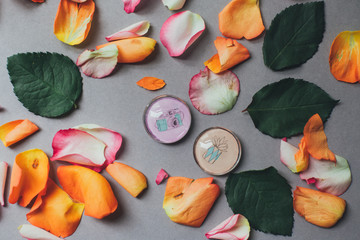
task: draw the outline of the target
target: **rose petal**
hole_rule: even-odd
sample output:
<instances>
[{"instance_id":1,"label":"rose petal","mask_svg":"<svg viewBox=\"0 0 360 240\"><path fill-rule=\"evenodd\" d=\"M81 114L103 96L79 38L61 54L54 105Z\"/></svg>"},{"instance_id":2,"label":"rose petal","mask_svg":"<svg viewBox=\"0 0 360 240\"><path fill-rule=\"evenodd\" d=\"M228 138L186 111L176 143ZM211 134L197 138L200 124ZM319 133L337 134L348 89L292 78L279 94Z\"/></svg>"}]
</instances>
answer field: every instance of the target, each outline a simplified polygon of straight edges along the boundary
<instances>
[{"instance_id":1,"label":"rose petal","mask_svg":"<svg viewBox=\"0 0 360 240\"><path fill-rule=\"evenodd\" d=\"M142 0L123 0L124 4L124 8L125 12L129 14L129 13L133 13L134 12L136 7L141 1Z\"/></svg>"},{"instance_id":2,"label":"rose petal","mask_svg":"<svg viewBox=\"0 0 360 240\"><path fill-rule=\"evenodd\" d=\"M153 52L155 48L156 42L154 39L145 37L136 37L138 38L125 39L107 43L102 45L97 46L96 49L98 50L105 47L109 45L116 45L118 49L118 63L134 63L142 61L147 57Z\"/></svg>"},{"instance_id":3,"label":"rose petal","mask_svg":"<svg viewBox=\"0 0 360 240\"><path fill-rule=\"evenodd\" d=\"M281 140L280 149L280 158L281 162L293 172L296 173L298 172L296 165L295 155L298 150L299 149L287 142L287 141Z\"/></svg>"},{"instance_id":4,"label":"rose petal","mask_svg":"<svg viewBox=\"0 0 360 240\"><path fill-rule=\"evenodd\" d=\"M310 165L308 169L300 174L300 178L307 181L308 184L315 183L316 188L321 191L329 193L338 196L343 194L347 190L350 185L352 180L350 168L348 164L347 160L342 157L336 155L336 163L328 161L320 161L314 158L310 158Z\"/></svg>"},{"instance_id":5,"label":"rose petal","mask_svg":"<svg viewBox=\"0 0 360 240\"><path fill-rule=\"evenodd\" d=\"M95 9L95 4L93 0L88 0L83 3L77 3L71 0L60 0L60 1L54 24L54 33L59 40L67 44L72 45L76 45L82 43L86 38L91 28L91 24Z\"/></svg>"},{"instance_id":6,"label":"rose petal","mask_svg":"<svg viewBox=\"0 0 360 240\"><path fill-rule=\"evenodd\" d=\"M125 28L120 30L117 32L111 35L106 37L107 42L108 41L111 41L123 39L133 38L142 36L146 34L147 33L150 26L150 22L148 21L140 21L140 22L133 24Z\"/></svg>"},{"instance_id":7,"label":"rose petal","mask_svg":"<svg viewBox=\"0 0 360 240\"><path fill-rule=\"evenodd\" d=\"M181 56L189 46L190 47L195 41L202 33L205 29L205 25L204 21L200 15L193 13L189 11L184 11L175 14L168 18L163 25L160 32L160 39L162 43L167 49L171 57Z\"/></svg>"},{"instance_id":8,"label":"rose petal","mask_svg":"<svg viewBox=\"0 0 360 240\"><path fill-rule=\"evenodd\" d=\"M228 39L220 37L216 37L218 38L214 41L218 53L204 63L209 69L215 73L220 73L244 61L250 57L250 53L243 45L232 39Z\"/></svg>"},{"instance_id":9,"label":"rose petal","mask_svg":"<svg viewBox=\"0 0 360 240\"><path fill-rule=\"evenodd\" d=\"M110 45L98 50L86 50L81 54L79 56L76 63L77 66L81 67L82 72L87 76L95 78L102 78L107 76L111 74L115 67L117 63L118 51L117 47L113 45Z\"/></svg>"},{"instance_id":10,"label":"rose petal","mask_svg":"<svg viewBox=\"0 0 360 240\"><path fill-rule=\"evenodd\" d=\"M57 170L57 174L60 184L63 188L65 192L69 194L71 198L77 201L81 202L85 204L85 215L100 219L105 217L112 213L117 209L118 203L109 183L102 175L90 169L84 167L78 166L70 165L68 166L60 166Z\"/></svg>"},{"instance_id":11,"label":"rose petal","mask_svg":"<svg viewBox=\"0 0 360 240\"><path fill-rule=\"evenodd\" d=\"M186 1L187 0L162 0L162 1L164 5L164 6L168 7L169 10L177 10L181 9L184 5Z\"/></svg>"},{"instance_id":12,"label":"rose petal","mask_svg":"<svg viewBox=\"0 0 360 240\"><path fill-rule=\"evenodd\" d=\"M34 197L40 193L46 186L49 170L49 161L47 156L42 150L38 149L32 149L21 153L16 156L11 176L10 187L9 202L12 204L18 202L20 206L26 207L30 203Z\"/></svg>"},{"instance_id":13,"label":"rose petal","mask_svg":"<svg viewBox=\"0 0 360 240\"><path fill-rule=\"evenodd\" d=\"M163 182L163 181L169 177L168 173L163 169L161 169L158 174L155 181L157 185L158 185Z\"/></svg>"},{"instance_id":14,"label":"rose petal","mask_svg":"<svg viewBox=\"0 0 360 240\"><path fill-rule=\"evenodd\" d=\"M50 160L54 161L56 160L60 160L83 165L89 166L93 166L97 167L101 166L105 163L106 159L104 155L106 144L102 141L90 134L84 131L76 129L69 129L65 130L61 130L56 133L53 139L52 145L53 149L53 155Z\"/></svg>"},{"instance_id":15,"label":"rose petal","mask_svg":"<svg viewBox=\"0 0 360 240\"><path fill-rule=\"evenodd\" d=\"M352 83L360 82L360 31L344 31L339 34L334 40L331 47L329 58L330 70L333 75L337 80Z\"/></svg>"},{"instance_id":16,"label":"rose petal","mask_svg":"<svg viewBox=\"0 0 360 240\"><path fill-rule=\"evenodd\" d=\"M239 39L243 37L247 39L252 39L258 36L263 32L265 28L263 23L259 6L259 0L232 0L219 14L219 28L221 33L225 36L230 38Z\"/></svg>"},{"instance_id":17,"label":"rose petal","mask_svg":"<svg viewBox=\"0 0 360 240\"><path fill-rule=\"evenodd\" d=\"M300 215L304 217L306 221L321 227L329 228L336 224L339 219L341 219L345 210L346 204L345 200L331 194L318 191L301 187L297 187L294 193L294 197L293 202L294 210Z\"/></svg>"},{"instance_id":18,"label":"rose petal","mask_svg":"<svg viewBox=\"0 0 360 240\"><path fill-rule=\"evenodd\" d=\"M80 222L84 208L84 204L75 202L59 187L49 178L47 183L47 187L37 198L33 206L30 211L26 216L28 221L33 225L41 228L57 236L63 237L67 237L73 234L77 228Z\"/></svg>"},{"instance_id":19,"label":"rose petal","mask_svg":"<svg viewBox=\"0 0 360 240\"><path fill-rule=\"evenodd\" d=\"M250 226L248 220L243 216L239 214L237 214L228 218L213 229L204 235L209 239L213 239L234 240L246 240L249 238L250 230Z\"/></svg>"},{"instance_id":20,"label":"rose petal","mask_svg":"<svg viewBox=\"0 0 360 240\"><path fill-rule=\"evenodd\" d=\"M32 2L41 3L45 2L45 0L32 0Z\"/></svg>"},{"instance_id":21,"label":"rose petal","mask_svg":"<svg viewBox=\"0 0 360 240\"><path fill-rule=\"evenodd\" d=\"M0 203L3 207L4 205L4 193L6 180L8 164L5 162L0 162Z\"/></svg>"},{"instance_id":22,"label":"rose petal","mask_svg":"<svg viewBox=\"0 0 360 240\"><path fill-rule=\"evenodd\" d=\"M329 160L335 162L336 162L335 154L328 148L327 139L324 131L323 124L322 120L319 114L315 114L309 119L304 128L304 136L302 140L300 140L305 142L306 150L310 155L317 159L322 160Z\"/></svg>"},{"instance_id":23,"label":"rose petal","mask_svg":"<svg viewBox=\"0 0 360 240\"><path fill-rule=\"evenodd\" d=\"M83 3L87 1L88 0L71 0L74 2L79 3Z\"/></svg>"},{"instance_id":24,"label":"rose petal","mask_svg":"<svg viewBox=\"0 0 360 240\"><path fill-rule=\"evenodd\" d=\"M36 125L27 119L23 120L17 120L9 122L1 126L0 127L0 138L5 146L7 147L29 136L35 132L39 129Z\"/></svg>"},{"instance_id":25,"label":"rose petal","mask_svg":"<svg viewBox=\"0 0 360 240\"><path fill-rule=\"evenodd\" d=\"M137 85L144 88L148 90L157 90L162 88L167 84L164 81L164 80L158 78L152 77L145 77L143 78L137 82Z\"/></svg>"},{"instance_id":26,"label":"rose petal","mask_svg":"<svg viewBox=\"0 0 360 240\"><path fill-rule=\"evenodd\" d=\"M107 166L106 170L121 186L125 188L126 191L130 193L133 197L137 197L143 190L147 188L147 181L145 175L139 171L125 164L117 162L115 162Z\"/></svg>"},{"instance_id":27,"label":"rose petal","mask_svg":"<svg viewBox=\"0 0 360 240\"><path fill-rule=\"evenodd\" d=\"M201 113L209 115L222 113L231 110L235 104L240 91L240 84L238 79L236 75L231 71L227 70L219 74L215 74L206 67L205 69L191 79L189 86L189 96L192 103L195 108Z\"/></svg>"},{"instance_id":28,"label":"rose petal","mask_svg":"<svg viewBox=\"0 0 360 240\"><path fill-rule=\"evenodd\" d=\"M59 238L52 234L42 229L32 225L28 224L23 224L18 227L19 232L22 237L25 238L32 240L60 240L63 238Z\"/></svg>"}]
</instances>

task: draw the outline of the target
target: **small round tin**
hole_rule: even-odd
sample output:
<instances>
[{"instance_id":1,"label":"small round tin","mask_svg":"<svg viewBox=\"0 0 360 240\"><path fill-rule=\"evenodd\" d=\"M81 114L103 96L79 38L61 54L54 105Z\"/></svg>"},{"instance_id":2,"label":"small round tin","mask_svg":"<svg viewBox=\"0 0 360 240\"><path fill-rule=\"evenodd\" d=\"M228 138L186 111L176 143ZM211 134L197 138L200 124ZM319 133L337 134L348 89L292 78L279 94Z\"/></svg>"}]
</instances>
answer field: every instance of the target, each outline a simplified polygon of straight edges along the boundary
<instances>
[{"instance_id":1,"label":"small round tin","mask_svg":"<svg viewBox=\"0 0 360 240\"><path fill-rule=\"evenodd\" d=\"M238 164L240 160L242 151L240 142L237 136L231 131L227 129L220 127L213 127L207 129L201 133L196 139L194 143L193 150L194 157L196 162L203 171L212 175L223 175L233 170Z\"/></svg>"},{"instance_id":2,"label":"small round tin","mask_svg":"<svg viewBox=\"0 0 360 240\"><path fill-rule=\"evenodd\" d=\"M182 99L169 95L162 95L153 99L150 103L146 108L144 112L143 119L145 128L149 135L155 140L159 142L168 144L176 142L183 138L187 133L190 127L191 123L191 115L190 110L186 103Z\"/></svg>"}]
</instances>

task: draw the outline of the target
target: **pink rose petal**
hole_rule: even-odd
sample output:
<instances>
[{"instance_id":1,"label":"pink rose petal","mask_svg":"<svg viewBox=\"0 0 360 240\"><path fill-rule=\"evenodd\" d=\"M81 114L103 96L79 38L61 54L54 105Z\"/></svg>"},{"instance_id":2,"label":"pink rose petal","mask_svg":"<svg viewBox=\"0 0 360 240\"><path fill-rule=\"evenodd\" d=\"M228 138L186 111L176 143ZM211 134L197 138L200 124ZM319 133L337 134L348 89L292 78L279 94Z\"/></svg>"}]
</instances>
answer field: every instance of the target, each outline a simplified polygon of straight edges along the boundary
<instances>
[{"instance_id":1,"label":"pink rose petal","mask_svg":"<svg viewBox=\"0 0 360 240\"><path fill-rule=\"evenodd\" d=\"M296 164L295 155L298 150L298 148L294 146L287 142L288 141L283 139L281 140L280 149L280 158L281 162L293 172L296 173L298 172L296 166Z\"/></svg>"},{"instance_id":2,"label":"pink rose petal","mask_svg":"<svg viewBox=\"0 0 360 240\"><path fill-rule=\"evenodd\" d=\"M118 53L118 48L114 45L109 45L105 47L98 50L85 50L78 58L76 64L77 66L81 67L82 72L87 76L95 78L102 78L107 76L111 74L115 67L117 63Z\"/></svg>"},{"instance_id":3,"label":"pink rose petal","mask_svg":"<svg viewBox=\"0 0 360 240\"><path fill-rule=\"evenodd\" d=\"M352 181L351 172L349 165L346 159L342 157L336 155L336 163L329 161L323 161L315 159L311 157L310 158L309 168L305 171L300 174L300 178L307 181L308 184L315 183L316 188L317 188L321 191L329 193L338 196L342 194L347 190L350 185Z\"/></svg>"},{"instance_id":4,"label":"pink rose petal","mask_svg":"<svg viewBox=\"0 0 360 240\"><path fill-rule=\"evenodd\" d=\"M95 124L84 124L74 127L74 129L76 129L84 131L90 134L96 138L106 144L105 153L106 162L103 165L104 168L115 161L117 152L118 152L122 144L122 137L119 133Z\"/></svg>"},{"instance_id":5,"label":"pink rose petal","mask_svg":"<svg viewBox=\"0 0 360 240\"><path fill-rule=\"evenodd\" d=\"M169 10L177 10L181 9L184 5L186 1L187 0L162 0L162 1L164 5L164 6L168 7Z\"/></svg>"},{"instance_id":6,"label":"pink rose petal","mask_svg":"<svg viewBox=\"0 0 360 240\"><path fill-rule=\"evenodd\" d=\"M236 75L231 71L227 70L219 74L215 74L206 67L205 69L191 79L189 86L189 96L192 103L195 108L201 113L209 115L222 113L231 110L236 102L240 91L240 84L238 79Z\"/></svg>"},{"instance_id":7,"label":"pink rose petal","mask_svg":"<svg viewBox=\"0 0 360 240\"><path fill-rule=\"evenodd\" d=\"M87 132L76 129L69 129L65 130L61 130L56 133L53 139L52 145L53 149L53 155L50 160L54 161L56 160L60 160L87 166L92 166L97 167L101 166L105 163L106 159L104 154L106 145L105 143Z\"/></svg>"},{"instance_id":8,"label":"pink rose petal","mask_svg":"<svg viewBox=\"0 0 360 240\"><path fill-rule=\"evenodd\" d=\"M134 12L136 7L140 2L142 0L123 0L124 4L124 8L125 12L129 14L129 13L133 13Z\"/></svg>"},{"instance_id":9,"label":"pink rose petal","mask_svg":"<svg viewBox=\"0 0 360 240\"><path fill-rule=\"evenodd\" d=\"M4 200L4 195L5 185L7 173L8 164L5 162L0 162L0 203L3 207L5 203Z\"/></svg>"},{"instance_id":10,"label":"pink rose petal","mask_svg":"<svg viewBox=\"0 0 360 240\"><path fill-rule=\"evenodd\" d=\"M107 42L108 41L111 41L123 39L132 38L142 36L146 34L147 33L150 26L150 22L148 21L143 21L136 23L129 26L111 35L106 37Z\"/></svg>"},{"instance_id":11,"label":"pink rose petal","mask_svg":"<svg viewBox=\"0 0 360 240\"><path fill-rule=\"evenodd\" d=\"M248 220L243 216L239 214L237 214L230 217L221 223L213 229L204 235L209 239L213 239L234 240L246 240L249 238L250 230L250 226Z\"/></svg>"},{"instance_id":12,"label":"pink rose petal","mask_svg":"<svg viewBox=\"0 0 360 240\"><path fill-rule=\"evenodd\" d=\"M158 174L156 178L156 184L158 185L163 182L163 181L169 177L168 173L163 169L161 169Z\"/></svg>"},{"instance_id":13,"label":"pink rose petal","mask_svg":"<svg viewBox=\"0 0 360 240\"><path fill-rule=\"evenodd\" d=\"M163 25L160 32L160 39L162 43L167 49L170 55L170 56L174 57L182 55L188 47L192 45L195 41L202 33L205 29L205 25L204 21L200 15L193 13L189 11L184 11L175 14L168 18Z\"/></svg>"},{"instance_id":14,"label":"pink rose petal","mask_svg":"<svg viewBox=\"0 0 360 240\"><path fill-rule=\"evenodd\" d=\"M50 233L49 232L35 226L28 224L23 224L18 227L19 232L22 237L27 239L30 240L61 240L64 238L60 238Z\"/></svg>"},{"instance_id":15,"label":"pink rose petal","mask_svg":"<svg viewBox=\"0 0 360 240\"><path fill-rule=\"evenodd\" d=\"M87 1L88 0L71 0L74 2L79 3L83 3Z\"/></svg>"}]
</instances>

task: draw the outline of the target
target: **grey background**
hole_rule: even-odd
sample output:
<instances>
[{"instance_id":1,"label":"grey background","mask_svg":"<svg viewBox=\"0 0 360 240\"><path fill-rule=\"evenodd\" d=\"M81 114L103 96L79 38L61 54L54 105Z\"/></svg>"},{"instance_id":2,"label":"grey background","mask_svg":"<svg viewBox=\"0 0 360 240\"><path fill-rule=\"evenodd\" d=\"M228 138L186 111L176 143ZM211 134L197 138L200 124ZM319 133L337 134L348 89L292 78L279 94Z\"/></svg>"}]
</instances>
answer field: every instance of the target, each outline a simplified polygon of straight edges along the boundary
<instances>
[{"instance_id":1,"label":"grey background","mask_svg":"<svg viewBox=\"0 0 360 240\"><path fill-rule=\"evenodd\" d=\"M205 239L204 234L233 213L227 205L224 189L226 177L215 177L215 182L220 185L221 194L201 227L194 228L173 223L166 215L162 207L165 184L155 185L155 177L162 167L172 176L183 176L193 178L209 177L196 164L193 158L192 145L198 134L208 127L221 126L234 131L240 138L243 148L242 160L235 172L275 166L293 187L308 185L296 175L291 173L279 160L279 148L280 140L264 135L255 128L248 114L240 112L251 102L252 95L265 85L287 77L301 78L318 85L340 102L335 108L325 128L330 148L337 154L348 159L353 173L353 184L342 197L347 201L347 209L344 218L332 229L324 229L308 223L296 213L292 237L275 236L252 230L251 239L255 240L288 239L358 239L360 228L359 181L358 177L360 148L359 84L348 84L336 81L329 71L328 58L331 43L338 33L347 30L360 30L360 2L356 0L327 0L325 4L326 16L326 29L323 40L316 55L301 67L281 72L274 72L264 66L262 56L263 35L254 41L240 40L251 52L251 59L232 69L239 76L241 87L240 96L233 110L216 116L202 115L192 106L187 94L190 78L204 68L203 62L216 53L213 41L219 35L217 14L230 1L210 0L188 0L183 9L198 13L204 18L207 27L201 38L180 58L171 58L159 40L159 33L163 22L174 13L163 6L160 0L143 0L135 13L129 15L124 12L122 0L96 1L96 10L90 34L85 42L78 46L69 46L57 40L53 32L53 23L59 1L51 0L38 5L29 0L1 0L0 5L0 90L0 105L5 108L0 113L0 125L13 120L28 118L42 129L27 139L10 148L0 147L0 159L12 165L17 153L33 148L39 148L52 155L51 141L56 131L85 123L95 123L123 134L124 140L118 159L142 171L148 177L149 189L138 199L133 198L105 172L103 174L110 182L119 202L118 212L101 221L84 215L77 230L69 239ZM105 36L131 24L146 19L151 22L151 31L146 35L158 41L155 52L146 61L136 64L121 64L108 78L96 80L83 76L83 94L78 104L79 108L63 118L52 119L36 116L23 107L14 94L6 69L7 57L20 52L48 51L62 53L75 61L82 51L105 42ZM189 104L193 118L192 128L186 137L178 144L164 145L153 141L145 132L142 121L143 110L150 100L161 94L171 94L182 98ZM29 209L7 203L5 207L0 207L0 239L21 239L16 227L26 222L26 214ZM260 5L265 26L267 29L275 15L288 6L303 1L281 0L262 0ZM154 92L147 91L134 84L144 76L154 76L164 79L167 84L164 89ZM52 163L51 175L55 176L56 167L62 163ZM9 169L5 199L8 195L11 169ZM296 144L300 141L300 137L292 137L289 142Z\"/></svg>"}]
</instances>

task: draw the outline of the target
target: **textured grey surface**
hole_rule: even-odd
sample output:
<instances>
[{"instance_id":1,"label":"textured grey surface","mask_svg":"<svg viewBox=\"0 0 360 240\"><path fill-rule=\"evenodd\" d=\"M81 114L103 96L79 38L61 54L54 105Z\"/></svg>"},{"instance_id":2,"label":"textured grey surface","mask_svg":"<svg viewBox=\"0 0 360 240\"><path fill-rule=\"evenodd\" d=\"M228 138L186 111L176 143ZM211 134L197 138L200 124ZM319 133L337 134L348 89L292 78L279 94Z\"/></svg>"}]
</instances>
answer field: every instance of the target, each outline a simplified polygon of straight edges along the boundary
<instances>
[{"instance_id":1,"label":"textured grey surface","mask_svg":"<svg viewBox=\"0 0 360 240\"><path fill-rule=\"evenodd\" d=\"M220 185L221 194L201 228L194 228L176 224L169 220L162 208L165 184L157 186L154 181L160 168L166 169L170 175L194 178L209 177L196 164L193 158L192 145L198 134L208 127L221 126L234 131L242 141L243 153L240 164L235 171L258 169L274 166L293 186L307 186L297 175L291 173L279 160L279 140L262 134L254 126L248 114L240 112L251 102L252 95L265 85L287 77L300 78L315 83L339 101L325 127L330 149L349 160L354 179L351 188L342 196L347 202L347 210L343 219L333 228L325 229L312 225L295 213L294 220L293 236L287 239L305 240L310 239L358 239L360 231L356 226L360 225L359 185L360 155L359 84L352 85L336 81L329 72L328 57L331 44L338 33L345 30L359 30L360 16L360 4L358 0L329 0L325 1L326 19L326 29L323 40L316 55L300 68L275 73L263 65L262 54L263 35L254 41L240 40L251 52L251 59L233 69L240 79L241 89L239 98L233 110L217 116L205 116L192 107L187 93L190 78L204 68L203 63L216 52L213 41L219 35L217 14L230 1L210 0L188 0L183 10L189 10L202 15L208 28L197 42L181 58L171 58L158 39L162 24L172 13L158 0L143 0L136 13L127 15L123 10L122 0L96 1L96 10L91 31L86 41L78 46L68 46L57 40L53 33L53 23L59 1L49 0L43 4L35 4L28 0L1 0L0 5L0 77L0 105L5 108L0 113L0 124L17 119L28 118L42 128L36 134L10 148L0 147L0 159L12 164L17 153L33 148L39 148L52 155L51 141L56 131L85 123L95 123L120 132L125 139L118 160L141 170L148 177L149 189L138 199L134 199L105 172L105 177L109 180L119 201L119 211L107 218L99 221L84 215L77 230L69 239L181 239L206 239L203 234L232 214L224 195L225 177L215 177L215 182ZM84 77L83 94L78 104L79 108L64 118L50 119L36 116L25 109L13 93L6 67L7 57L20 52L48 51L61 53L75 60L82 51L105 42L105 36L131 24L147 18L152 25L148 36L159 41L154 54L143 63L119 65L110 77L98 80ZM173 145L163 145L152 140L145 132L142 121L143 110L150 100L161 94L172 94L185 100L192 110L193 123L189 133L181 142ZM0 208L0 240L21 239L16 227L26 222L26 213L30 210L16 205L7 204ZM286 7L296 3L309 1L275 0L263 0L260 4L265 25L267 29L275 15ZM164 79L168 85L163 89L153 93L138 87L135 82L145 76L154 76ZM286 238L251 230L252 240L284 239ZM52 163L51 172L53 177L58 163ZM10 176L8 176L5 198L8 197ZM298 144L300 137L290 138L291 143Z\"/></svg>"}]
</instances>

